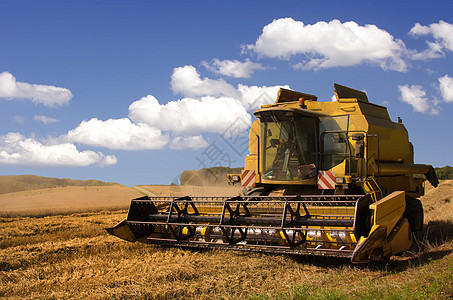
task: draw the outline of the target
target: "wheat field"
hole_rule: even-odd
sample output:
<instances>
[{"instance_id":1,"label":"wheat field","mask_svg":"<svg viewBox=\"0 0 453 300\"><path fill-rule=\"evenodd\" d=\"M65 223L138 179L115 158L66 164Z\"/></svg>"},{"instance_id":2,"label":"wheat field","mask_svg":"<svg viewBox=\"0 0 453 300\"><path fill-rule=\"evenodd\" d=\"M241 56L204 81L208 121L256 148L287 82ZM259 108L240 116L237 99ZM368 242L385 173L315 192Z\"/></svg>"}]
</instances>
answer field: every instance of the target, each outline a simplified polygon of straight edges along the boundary
<instances>
[{"instance_id":1,"label":"wheat field","mask_svg":"<svg viewBox=\"0 0 453 300\"><path fill-rule=\"evenodd\" d=\"M137 190L125 187L111 191L109 206L103 201L93 204L100 191L95 189L78 191L84 196L84 205L74 205L74 200L68 200L72 205L61 205L54 208L17 209L19 202L31 199L32 195L5 195L15 201L9 206L16 206L15 211L0 199L0 297L7 299L227 299L451 299L453 295L453 181L445 181L436 189L428 188L424 197L425 221L424 235L417 246L400 256L392 257L389 262L377 262L367 265L352 265L346 260L214 250L195 251L186 249L169 248L126 242L109 235L103 229L124 219L127 214L126 196L131 198L141 195ZM50 201L55 201L54 192L47 192ZM36 192L35 197L44 197L45 190ZM165 193L165 188L159 187L157 193Z\"/></svg>"}]
</instances>

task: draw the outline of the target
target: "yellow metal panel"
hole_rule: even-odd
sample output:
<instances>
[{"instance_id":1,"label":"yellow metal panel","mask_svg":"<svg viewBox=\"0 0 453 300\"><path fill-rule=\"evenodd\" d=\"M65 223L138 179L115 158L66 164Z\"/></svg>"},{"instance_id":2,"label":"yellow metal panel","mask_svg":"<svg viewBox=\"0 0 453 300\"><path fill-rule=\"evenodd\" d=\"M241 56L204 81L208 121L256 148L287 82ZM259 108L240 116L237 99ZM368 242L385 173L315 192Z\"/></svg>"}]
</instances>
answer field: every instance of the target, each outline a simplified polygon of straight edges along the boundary
<instances>
[{"instance_id":1,"label":"yellow metal panel","mask_svg":"<svg viewBox=\"0 0 453 300\"><path fill-rule=\"evenodd\" d=\"M249 148L250 154L258 154L259 152L259 142L260 128L260 124L259 120L257 120L253 122L249 133Z\"/></svg>"},{"instance_id":2,"label":"yellow metal panel","mask_svg":"<svg viewBox=\"0 0 453 300\"><path fill-rule=\"evenodd\" d=\"M335 173L335 177L344 177L346 175L345 173L347 161L346 158L343 162L337 165L330 169L332 171Z\"/></svg>"},{"instance_id":3,"label":"yellow metal panel","mask_svg":"<svg viewBox=\"0 0 453 300\"><path fill-rule=\"evenodd\" d=\"M365 263L370 261L373 251L382 246L385 242L387 236L386 232L387 230L385 226L377 225L373 225L367 238L361 237L352 255L351 260L352 263Z\"/></svg>"},{"instance_id":4,"label":"yellow metal panel","mask_svg":"<svg viewBox=\"0 0 453 300\"><path fill-rule=\"evenodd\" d=\"M392 255L400 253L410 248L412 243L410 227L408 220L404 218L396 225L387 239L388 243L384 248L384 252L387 252Z\"/></svg>"},{"instance_id":5,"label":"yellow metal panel","mask_svg":"<svg viewBox=\"0 0 453 300\"><path fill-rule=\"evenodd\" d=\"M374 210L374 225L382 225L387 227L387 236L402 217L405 210L406 205L405 200L405 192L401 191L397 191L370 205L370 209Z\"/></svg>"},{"instance_id":6,"label":"yellow metal panel","mask_svg":"<svg viewBox=\"0 0 453 300\"><path fill-rule=\"evenodd\" d=\"M260 128L260 124L259 120L255 120L257 121L254 121L251 127L249 134L249 148L250 154L246 156L244 165L244 169L247 170L255 170L255 174L259 175L258 174L259 166L259 142ZM260 182L260 178L261 177L257 176L255 178L255 182Z\"/></svg>"},{"instance_id":7,"label":"yellow metal panel","mask_svg":"<svg viewBox=\"0 0 453 300\"><path fill-rule=\"evenodd\" d=\"M381 163L380 168L380 175L385 176L393 175L416 174L425 174L429 172L430 166L431 165L419 164L413 164L393 163Z\"/></svg>"},{"instance_id":8,"label":"yellow metal panel","mask_svg":"<svg viewBox=\"0 0 453 300\"><path fill-rule=\"evenodd\" d=\"M355 98L360 101L363 102L367 102L368 104L368 98L365 92L354 89L341 85L335 83L334 86L335 90L335 94L337 98L337 99L346 98Z\"/></svg>"}]
</instances>

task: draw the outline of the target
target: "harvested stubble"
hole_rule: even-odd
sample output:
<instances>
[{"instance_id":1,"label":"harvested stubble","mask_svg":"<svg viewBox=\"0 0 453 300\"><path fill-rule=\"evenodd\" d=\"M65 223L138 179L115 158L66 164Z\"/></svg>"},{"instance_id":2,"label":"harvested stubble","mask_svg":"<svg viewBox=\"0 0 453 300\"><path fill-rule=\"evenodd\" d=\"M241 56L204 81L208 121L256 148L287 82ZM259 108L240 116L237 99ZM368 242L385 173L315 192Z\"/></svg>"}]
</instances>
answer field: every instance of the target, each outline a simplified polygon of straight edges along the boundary
<instances>
[{"instance_id":1,"label":"harvested stubble","mask_svg":"<svg viewBox=\"0 0 453 300\"><path fill-rule=\"evenodd\" d=\"M210 299L214 298L233 299L338 299L360 298L365 299L404 299L408 298L447 299L453 296L453 225L447 215L441 214L441 219L431 214L440 208L426 199L428 208L434 207L425 214L430 223L424 228L432 230L435 223L437 235L430 235L420 243L420 247L400 257L395 257L388 263L378 263L362 266L352 266L345 260L268 255L264 254L221 251L197 251L184 249L168 248L125 242L106 234L104 227L114 224L126 216L126 210L92 212L57 215L11 216L0 218L0 297L11 299L121 299L125 298L140 299ZM443 187L451 194L452 185Z\"/></svg>"}]
</instances>

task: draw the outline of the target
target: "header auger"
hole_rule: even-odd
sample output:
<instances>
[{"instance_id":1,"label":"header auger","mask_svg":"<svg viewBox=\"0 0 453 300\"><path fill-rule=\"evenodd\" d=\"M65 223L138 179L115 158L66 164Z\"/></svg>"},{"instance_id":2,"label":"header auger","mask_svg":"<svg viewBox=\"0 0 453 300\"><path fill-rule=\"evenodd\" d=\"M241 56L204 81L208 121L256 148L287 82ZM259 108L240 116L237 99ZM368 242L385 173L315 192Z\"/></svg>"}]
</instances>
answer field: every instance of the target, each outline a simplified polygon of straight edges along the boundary
<instances>
[{"instance_id":1,"label":"header auger","mask_svg":"<svg viewBox=\"0 0 453 300\"><path fill-rule=\"evenodd\" d=\"M229 174L228 179L232 184L241 182L244 191L236 197L143 197L132 200L127 218L112 228L107 228L107 232L126 240L170 246L212 248L294 254L348 257L354 263L364 263L373 259L386 258L409 249L413 241L413 233L421 231L423 224L423 207L417 198L424 194L423 179L415 174L423 174L434 187L439 183L431 165L413 164L413 147L409 140L407 131L401 121L392 122L385 107L370 103L365 93L336 84L334 84L337 101L319 103L316 96L284 89L280 89L275 103L263 106L254 113L258 118L252 125L249 135L249 146L250 154L246 156L243 174Z\"/></svg>"}]
</instances>

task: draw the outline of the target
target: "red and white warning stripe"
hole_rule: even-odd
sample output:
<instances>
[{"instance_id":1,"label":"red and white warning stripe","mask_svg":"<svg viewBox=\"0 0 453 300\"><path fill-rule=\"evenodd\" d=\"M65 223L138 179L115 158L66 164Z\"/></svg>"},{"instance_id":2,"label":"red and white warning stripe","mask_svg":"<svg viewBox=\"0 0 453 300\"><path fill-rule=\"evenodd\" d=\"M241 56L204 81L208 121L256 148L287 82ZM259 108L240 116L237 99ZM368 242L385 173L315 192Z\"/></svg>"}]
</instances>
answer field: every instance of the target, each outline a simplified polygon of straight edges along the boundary
<instances>
[{"instance_id":1,"label":"red and white warning stripe","mask_svg":"<svg viewBox=\"0 0 453 300\"><path fill-rule=\"evenodd\" d=\"M242 170L241 177L242 188L243 187L255 187L255 170Z\"/></svg>"},{"instance_id":2,"label":"red and white warning stripe","mask_svg":"<svg viewBox=\"0 0 453 300\"><path fill-rule=\"evenodd\" d=\"M319 171L318 174L318 189L335 189L335 173L332 171Z\"/></svg>"}]
</instances>

